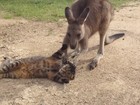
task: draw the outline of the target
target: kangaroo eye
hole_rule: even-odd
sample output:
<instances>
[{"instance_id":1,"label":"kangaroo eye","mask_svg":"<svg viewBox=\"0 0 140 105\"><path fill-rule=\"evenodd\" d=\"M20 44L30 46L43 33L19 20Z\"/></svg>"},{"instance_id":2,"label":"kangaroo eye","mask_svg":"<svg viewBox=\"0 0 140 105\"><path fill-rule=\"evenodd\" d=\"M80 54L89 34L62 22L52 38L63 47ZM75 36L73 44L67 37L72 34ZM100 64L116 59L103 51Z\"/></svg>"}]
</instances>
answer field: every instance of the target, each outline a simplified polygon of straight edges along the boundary
<instances>
[{"instance_id":1,"label":"kangaroo eye","mask_svg":"<svg viewBox=\"0 0 140 105\"><path fill-rule=\"evenodd\" d=\"M77 34L77 37L80 38L81 34L79 34L81 33Z\"/></svg>"},{"instance_id":2,"label":"kangaroo eye","mask_svg":"<svg viewBox=\"0 0 140 105\"><path fill-rule=\"evenodd\" d=\"M71 37L71 34L69 33L66 34L70 37Z\"/></svg>"}]
</instances>

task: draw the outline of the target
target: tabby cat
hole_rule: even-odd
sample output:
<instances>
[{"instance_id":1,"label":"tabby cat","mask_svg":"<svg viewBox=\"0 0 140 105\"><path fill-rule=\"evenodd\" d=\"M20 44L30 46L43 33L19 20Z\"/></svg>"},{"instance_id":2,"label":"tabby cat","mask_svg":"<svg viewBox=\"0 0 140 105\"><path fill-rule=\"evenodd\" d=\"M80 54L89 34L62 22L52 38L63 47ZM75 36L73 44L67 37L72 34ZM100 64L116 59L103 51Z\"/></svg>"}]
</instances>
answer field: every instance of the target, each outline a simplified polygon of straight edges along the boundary
<instances>
[{"instance_id":1,"label":"tabby cat","mask_svg":"<svg viewBox=\"0 0 140 105\"><path fill-rule=\"evenodd\" d=\"M12 60L14 59L9 59L5 58L5 59L2 63L0 69L0 78L16 78L14 79L23 78L47 78L56 82L61 83L69 83L69 81L74 79L75 75L75 72L76 66L72 63L66 59L63 51L68 47L64 45L65 46L62 46L61 50L59 50L51 56L49 57L36 56L32 57L18 59Z\"/></svg>"}]
</instances>

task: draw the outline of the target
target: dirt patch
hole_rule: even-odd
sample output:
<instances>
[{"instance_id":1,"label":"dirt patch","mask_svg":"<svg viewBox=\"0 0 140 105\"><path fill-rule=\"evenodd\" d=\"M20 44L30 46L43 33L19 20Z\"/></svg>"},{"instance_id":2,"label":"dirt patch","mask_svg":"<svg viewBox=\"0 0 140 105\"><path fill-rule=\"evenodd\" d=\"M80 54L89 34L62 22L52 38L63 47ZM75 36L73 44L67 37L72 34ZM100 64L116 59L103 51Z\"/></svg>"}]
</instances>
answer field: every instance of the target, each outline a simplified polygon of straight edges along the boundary
<instances>
[{"instance_id":1,"label":"dirt patch","mask_svg":"<svg viewBox=\"0 0 140 105\"><path fill-rule=\"evenodd\" d=\"M75 80L70 83L71 84L61 85L53 82L46 79L30 79L22 80L24 79L16 80L4 79L0 80L0 105L139 105L140 103L140 28L140 12L140 2L131 4L121 9L120 11L116 12L115 18L111 25L109 29L108 34L112 35L112 34L121 32L125 32L125 37L116 41L113 43L105 47L105 54L104 58L96 69L92 71L88 71L87 66L91 59L96 55L98 42L98 35L93 36L90 40L89 45L90 45L90 49L88 53L84 54L79 58L79 62L76 76ZM65 35L67 23L63 20L58 21L60 22L54 23L36 22L24 20L10 20L0 19L0 60L4 56L16 57L17 58L26 57L34 55L43 55L48 56L60 48L64 35Z\"/></svg>"}]
</instances>

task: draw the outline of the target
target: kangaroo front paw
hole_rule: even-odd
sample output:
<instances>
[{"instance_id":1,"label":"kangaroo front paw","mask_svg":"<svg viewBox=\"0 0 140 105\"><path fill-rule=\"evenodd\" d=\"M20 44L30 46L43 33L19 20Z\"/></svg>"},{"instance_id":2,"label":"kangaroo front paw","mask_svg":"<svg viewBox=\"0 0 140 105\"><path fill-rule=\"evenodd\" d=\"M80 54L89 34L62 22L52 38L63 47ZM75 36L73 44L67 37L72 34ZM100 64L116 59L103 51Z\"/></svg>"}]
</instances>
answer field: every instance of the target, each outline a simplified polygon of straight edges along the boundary
<instances>
[{"instance_id":1,"label":"kangaroo front paw","mask_svg":"<svg viewBox=\"0 0 140 105\"><path fill-rule=\"evenodd\" d=\"M92 70L96 68L98 64L98 60L94 59L88 66L89 70Z\"/></svg>"},{"instance_id":2,"label":"kangaroo front paw","mask_svg":"<svg viewBox=\"0 0 140 105\"><path fill-rule=\"evenodd\" d=\"M80 53L75 51L71 53L70 58L74 59L76 57L79 55L79 54Z\"/></svg>"}]
</instances>

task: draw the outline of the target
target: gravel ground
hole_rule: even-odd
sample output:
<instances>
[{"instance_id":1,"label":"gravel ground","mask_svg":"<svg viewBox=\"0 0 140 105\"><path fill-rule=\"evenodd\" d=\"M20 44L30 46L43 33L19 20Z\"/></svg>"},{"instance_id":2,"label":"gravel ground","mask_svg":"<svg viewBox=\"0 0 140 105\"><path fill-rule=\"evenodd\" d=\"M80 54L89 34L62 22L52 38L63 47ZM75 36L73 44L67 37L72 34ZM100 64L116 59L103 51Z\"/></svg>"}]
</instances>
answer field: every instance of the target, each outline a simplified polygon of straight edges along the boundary
<instances>
[{"instance_id":1,"label":"gravel ground","mask_svg":"<svg viewBox=\"0 0 140 105\"><path fill-rule=\"evenodd\" d=\"M79 62L78 64L76 78L68 84L60 85L62 84L55 83L46 79L18 79L20 80L2 79L0 81L0 105L140 105L140 11L140 2L132 3L124 7L120 10L115 12L115 17L110 26L108 33L110 35L121 32L125 32L125 37L120 39L105 47L105 54L104 58L100 63L98 67L92 71L87 70L87 66L90 61L96 54L99 40L98 35L93 36L89 41L90 49L87 54L82 54L79 58ZM41 55L50 56L54 52L60 48L62 41L66 31L67 24L65 20L61 20L57 23L53 23L37 22L20 19L7 20L0 18L0 61L3 56L6 56L18 58L31 56L36 55Z\"/></svg>"}]
</instances>

